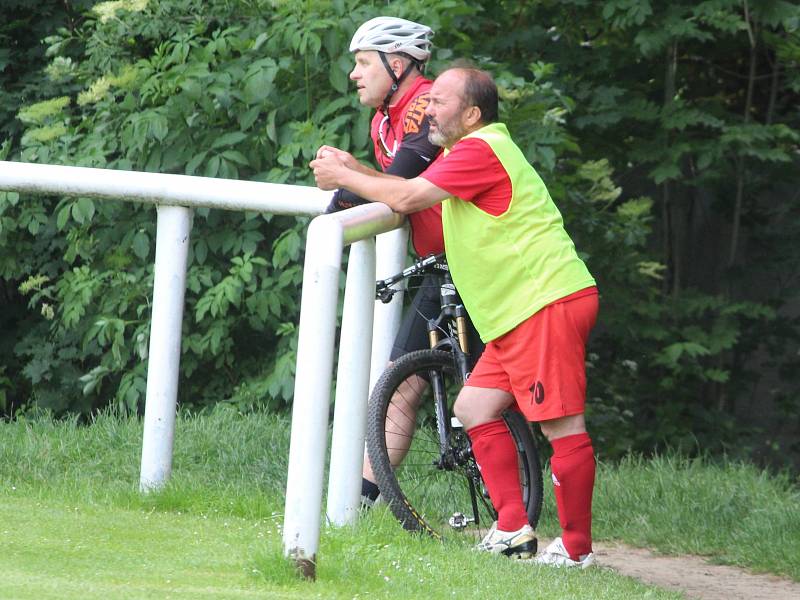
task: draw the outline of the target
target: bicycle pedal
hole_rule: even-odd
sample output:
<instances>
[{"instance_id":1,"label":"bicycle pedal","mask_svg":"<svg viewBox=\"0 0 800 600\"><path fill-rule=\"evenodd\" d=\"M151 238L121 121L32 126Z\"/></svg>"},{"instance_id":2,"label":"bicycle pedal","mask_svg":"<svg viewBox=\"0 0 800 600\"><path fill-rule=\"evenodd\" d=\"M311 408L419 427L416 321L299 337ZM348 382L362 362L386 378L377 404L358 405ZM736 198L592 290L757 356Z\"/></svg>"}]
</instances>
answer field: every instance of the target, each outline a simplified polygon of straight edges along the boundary
<instances>
[{"instance_id":1,"label":"bicycle pedal","mask_svg":"<svg viewBox=\"0 0 800 600\"><path fill-rule=\"evenodd\" d=\"M456 512L449 518L448 522L451 527L455 529L462 529L467 527L471 522L475 522L475 518L468 517L462 513Z\"/></svg>"}]
</instances>

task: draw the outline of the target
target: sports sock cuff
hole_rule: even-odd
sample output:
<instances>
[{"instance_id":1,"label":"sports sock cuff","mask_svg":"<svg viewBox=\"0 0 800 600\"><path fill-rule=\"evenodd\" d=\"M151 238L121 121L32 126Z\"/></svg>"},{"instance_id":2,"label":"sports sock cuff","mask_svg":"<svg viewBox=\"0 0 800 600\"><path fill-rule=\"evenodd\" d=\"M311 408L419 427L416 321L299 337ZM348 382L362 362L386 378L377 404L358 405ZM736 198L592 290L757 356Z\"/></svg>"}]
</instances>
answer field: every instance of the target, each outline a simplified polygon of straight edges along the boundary
<instances>
[{"instance_id":1,"label":"sports sock cuff","mask_svg":"<svg viewBox=\"0 0 800 600\"><path fill-rule=\"evenodd\" d=\"M508 433L507 427L503 419L497 419L473 427L467 430L467 433L473 441L478 437L495 435Z\"/></svg>"},{"instance_id":2,"label":"sports sock cuff","mask_svg":"<svg viewBox=\"0 0 800 600\"><path fill-rule=\"evenodd\" d=\"M588 433L584 432L583 433L575 434L552 440L550 442L553 449L553 455L559 457L564 457L570 455L579 450L585 447L592 447L592 442Z\"/></svg>"}]
</instances>

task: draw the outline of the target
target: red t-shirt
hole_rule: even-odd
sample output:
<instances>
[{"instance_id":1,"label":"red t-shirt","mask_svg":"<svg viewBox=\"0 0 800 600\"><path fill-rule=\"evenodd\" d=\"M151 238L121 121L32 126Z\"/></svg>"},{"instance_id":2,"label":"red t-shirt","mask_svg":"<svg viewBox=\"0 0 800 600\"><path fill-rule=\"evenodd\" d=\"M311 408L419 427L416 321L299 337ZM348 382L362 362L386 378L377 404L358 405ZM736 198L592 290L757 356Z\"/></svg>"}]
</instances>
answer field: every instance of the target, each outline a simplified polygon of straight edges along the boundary
<instances>
[{"instance_id":1,"label":"red t-shirt","mask_svg":"<svg viewBox=\"0 0 800 600\"><path fill-rule=\"evenodd\" d=\"M504 213L508 208L513 193L509 175L486 141L478 138L465 138L458 141L446 155L440 155L428 169L419 175L459 199L472 202L480 209L494 216Z\"/></svg>"},{"instance_id":2,"label":"red t-shirt","mask_svg":"<svg viewBox=\"0 0 800 600\"><path fill-rule=\"evenodd\" d=\"M432 81L423 77L418 77L413 84L399 100L388 108L389 119L385 120L385 114L377 110L371 124L371 137L373 141L375 158L383 170L387 171L394 160L384 151L384 147L394 154L402 148L412 150L427 162L432 162L441 151L439 147L430 143L427 138L429 126L425 109L429 102L429 92ZM414 249L418 255L423 256L432 253L438 254L444 252L441 205L436 206L408 215L411 228L411 239ZM408 178L418 174L393 173Z\"/></svg>"}]
</instances>

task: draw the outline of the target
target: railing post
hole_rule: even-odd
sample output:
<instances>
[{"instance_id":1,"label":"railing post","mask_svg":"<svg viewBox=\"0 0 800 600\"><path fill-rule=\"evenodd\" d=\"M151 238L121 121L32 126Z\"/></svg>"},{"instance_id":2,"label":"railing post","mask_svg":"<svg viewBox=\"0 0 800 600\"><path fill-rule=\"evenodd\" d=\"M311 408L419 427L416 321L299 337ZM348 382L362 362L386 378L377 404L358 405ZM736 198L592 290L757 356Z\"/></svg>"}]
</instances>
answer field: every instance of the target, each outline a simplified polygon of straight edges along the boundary
<instances>
[{"instance_id":1,"label":"railing post","mask_svg":"<svg viewBox=\"0 0 800 600\"><path fill-rule=\"evenodd\" d=\"M398 332L402 314L404 292L396 293L388 304L384 304L379 300L375 300L374 320L369 387L370 393L378 379L385 369L390 356L394 340ZM407 255L408 231L408 224L377 236L376 241L376 279L382 279L398 273L404 269Z\"/></svg>"},{"instance_id":2,"label":"railing post","mask_svg":"<svg viewBox=\"0 0 800 600\"><path fill-rule=\"evenodd\" d=\"M319 544L324 469L333 362L339 278L343 248L343 228L336 219L320 217L312 221L308 229L301 302L297 356L283 534L285 554L294 560L296 565L307 578L313 579L316 575L316 556Z\"/></svg>"},{"instance_id":3,"label":"railing post","mask_svg":"<svg viewBox=\"0 0 800 600\"><path fill-rule=\"evenodd\" d=\"M313 220L308 228L302 293L290 446L283 533L284 551L307 578L315 578L320 529L323 479L332 375L338 289L343 247L401 226L403 217L381 204L371 204L352 208L333 215L320 216ZM370 290L364 299L373 297L374 268L352 274ZM363 451L362 442L351 462L359 461ZM358 265L360 261L355 255L350 262ZM366 283L367 271L372 271L370 282Z\"/></svg>"},{"instance_id":4,"label":"railing post","mask_svg":"<svg viewBox=\"0 0 800 600\"><path fill-rule=\"evenodd\" d=\"M150 332L144 426L141 461L140 490L147 491L160 486L169 478L171 471L181 346L181 331L186 281L187 260L192 219L192 209L178 206L159 206L157 210L157 227L152 314Z\"/></svg>"},{"instance_id":5,"label":"railing post","mask_svg":"<svg viewBox=\"0 0 800 600\"><path fill-rule=\"evenodd\" d=\"M327 517L333 525L342 525L356 522L360 505L361 478L369 386L369 363L372 339L375 275L375 242L371 239L352 243L349 256L339 349L336 391L327 501Z\"/></svg>"}]
</instances>

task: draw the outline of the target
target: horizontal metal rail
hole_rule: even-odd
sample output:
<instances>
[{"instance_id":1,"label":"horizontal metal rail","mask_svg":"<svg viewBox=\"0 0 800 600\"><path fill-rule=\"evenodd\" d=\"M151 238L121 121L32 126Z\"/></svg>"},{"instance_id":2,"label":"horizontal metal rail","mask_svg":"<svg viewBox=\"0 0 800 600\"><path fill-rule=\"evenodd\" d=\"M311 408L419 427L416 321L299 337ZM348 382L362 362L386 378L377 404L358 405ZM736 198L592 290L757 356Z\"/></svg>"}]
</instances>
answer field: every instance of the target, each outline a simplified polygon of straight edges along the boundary
<instances>
[{"instance_id":1,"label":"horizontal metal rail","mask_svg":"<svg viewBox=\"0 0 800 600\"><path fill-rule=\"evenodd\" d=\"M0 161L0 190L133 201L159 205L176 205L192 208L202 207L229 210L243 210L292 215L316 215L323 212L330 199L330 194L315 187L157 173Z\"/></svg>"}]
</instances>

